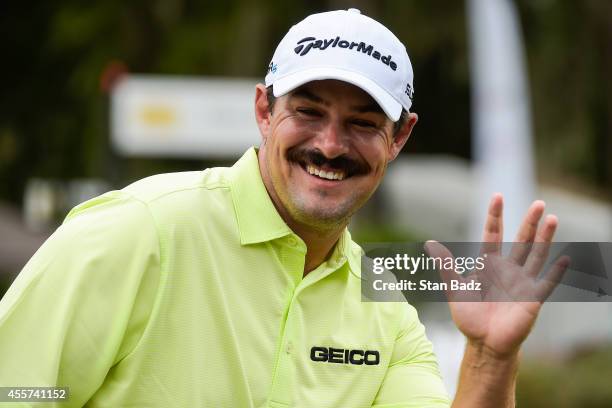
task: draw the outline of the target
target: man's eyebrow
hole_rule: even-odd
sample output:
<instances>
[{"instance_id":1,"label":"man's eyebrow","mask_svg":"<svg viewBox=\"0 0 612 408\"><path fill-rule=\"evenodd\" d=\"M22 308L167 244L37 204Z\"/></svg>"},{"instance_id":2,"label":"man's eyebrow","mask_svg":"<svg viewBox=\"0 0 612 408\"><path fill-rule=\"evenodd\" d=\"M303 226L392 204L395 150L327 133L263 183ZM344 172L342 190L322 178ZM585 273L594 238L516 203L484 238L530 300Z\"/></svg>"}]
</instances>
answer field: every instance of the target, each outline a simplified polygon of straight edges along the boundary
<instances>
[{"instance_id":1,"label":"man's eyebrow","mask_svg":"<svg viewBox=\"0 0 612 408\"><path fill-rule=\"evenodd\" d=\"M351 109L356 111L360 113L371 113L369 112L375 113L386 114L383 110L380 106L380 105L375 102L373 102L366 105L356 106L352 107Z\"/></svg>"},{"instance_id":2,"label":"man's eyebrow","mask_svg":"<svg viewBox=\"0 0 612 408\"><path fill-rule=\"evenodd\" d=\"M312 102L319 103L325 105L329 105L329 102L326 101L317 95L308 90L304 88L299 88L292 93L291 96L295 97L302 98L309 100Z\"/></svg>"},{"instance_id":3,"label":"man's eyebrow","mask_svg":"<svg viewBox=\"0 0 612 408\"><path fill-rule=\"evenodd\" d=\"M316 103L322 104L326 106L330 105L330 103L319 96L313 93L309 90L305 88L299 88L290 95L293 97L303 98ZM372 100L371 102L364 105L360 105L352 106L350 109L359 113L379 113L384 115L385 113L378 103Z\"/></svg>"}]
</instances>

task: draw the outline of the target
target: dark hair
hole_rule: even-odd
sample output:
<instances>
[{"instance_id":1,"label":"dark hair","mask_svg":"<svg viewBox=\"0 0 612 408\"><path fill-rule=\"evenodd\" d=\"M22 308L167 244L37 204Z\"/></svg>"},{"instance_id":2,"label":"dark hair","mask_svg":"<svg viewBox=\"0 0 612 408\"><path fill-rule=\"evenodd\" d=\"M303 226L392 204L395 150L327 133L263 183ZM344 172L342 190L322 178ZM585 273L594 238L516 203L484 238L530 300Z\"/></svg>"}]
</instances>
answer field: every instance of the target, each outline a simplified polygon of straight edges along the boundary
<instances>
[{"instance_id":1,"label":"dark hair","mask_svg":"<svg viewBox=\"0 0 612 408\"><path fill-rule=\"evenodd\" d=\"M393 136L395 137L400 130L403 126L406 120L408 115L408 111L403 107L399 119L393 123ZM276 98L273 93L273 85L266 87L269 112L272 113L276 100Z\"/></svg>"},{"instance_id":2,"label":"dark hair","mask_svg":"<svg viewBox=\"0 0 612 408\"><path fill-rule=\"evenodd\" d=\"M273 93L273 85L271 85L266 88L267 98L269 111L272 115L273 108L275 104L276 100L276 98Z\"/></svg>"}]
</instances>

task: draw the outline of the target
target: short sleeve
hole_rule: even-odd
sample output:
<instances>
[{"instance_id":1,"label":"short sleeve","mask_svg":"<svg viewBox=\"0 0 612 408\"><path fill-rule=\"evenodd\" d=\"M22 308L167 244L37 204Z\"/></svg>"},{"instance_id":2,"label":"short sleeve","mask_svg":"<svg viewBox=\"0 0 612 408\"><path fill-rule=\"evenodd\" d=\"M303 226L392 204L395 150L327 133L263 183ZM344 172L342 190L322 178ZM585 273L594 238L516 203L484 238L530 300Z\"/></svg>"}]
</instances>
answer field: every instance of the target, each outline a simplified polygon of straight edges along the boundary
<instances>
[{"instance_id":1,"label":"short sleeve","mask_svg":"<svg viewBox=\"0 0 612 408\"><path fill-rule=\"evenodd\" d=\"M424 326L420 322L415 308L405 303L397 303L402 317L398 334L387 372L374 402L373 408L448 408L451 404L440 374L436 357L431 342L426 338Z\"/></svg>"},{"instance_id":2,"label":"short sleeve","mask_svg":"<svg viewBox=\"0 0 612 408\"><path fill-rule=\"evenodd\" d=\"M69 407L83 406L100 386L110 368L131 352L140 338L148 320L159 283L159 247L155 224L146 205L122 192L114 191L93 199L75 208L64 222L33 256L18 276L0 302L0 387L58 386L69 387L70 398L67 403L42 403L46 407L54 406Z\"/></svg>"}]
</instances>

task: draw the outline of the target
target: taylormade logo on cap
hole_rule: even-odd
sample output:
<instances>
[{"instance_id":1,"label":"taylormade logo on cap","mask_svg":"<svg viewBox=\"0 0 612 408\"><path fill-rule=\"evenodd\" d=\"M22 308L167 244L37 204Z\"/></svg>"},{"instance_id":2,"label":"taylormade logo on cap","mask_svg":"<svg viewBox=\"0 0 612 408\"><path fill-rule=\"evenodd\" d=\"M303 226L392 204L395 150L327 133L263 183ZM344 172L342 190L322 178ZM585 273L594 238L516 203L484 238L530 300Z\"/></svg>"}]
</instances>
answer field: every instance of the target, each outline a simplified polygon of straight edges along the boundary
<instances>
[{"instance_id":1,"label":"taylormade logo on cap","mask_svg":"<svg viewBox=\"0 0 612 408\"><path fill-rule=\"evenodd\" d=\"M288 93L305 83L318 80L333 79L344 81L359 87L369 94L380 106L391 120L397 121L403 108L409 110L412 104L413 90L413 72L409 57L404 46L395 35L380 23L362 14L355 9L326 12L310 15L290 29L278 45L269 65L265 80L266 86L273 86L274 95L278 97Z\"/></svg>"},{"instance_id":2,"label":"taylormade logo on cap","mask_svg":"<svg viewBox=\"0 0 612 408\"><path fill-rule=\"evenodd\" d=\"M341 39L338 35L334 38L318 40L314 37L306 37L297 42L297 46L294 50L297 55L304 56L312 49L318 49L323 51L329 47L337 47L353 50L369 55L373 58L379 60L386 65L390 67L393 71L397 71L397 64L392 59L391 55L384 56L378 51L374 49L373 45L368 45L364 42L351 42Z\"/></svg>"}]
</instances>

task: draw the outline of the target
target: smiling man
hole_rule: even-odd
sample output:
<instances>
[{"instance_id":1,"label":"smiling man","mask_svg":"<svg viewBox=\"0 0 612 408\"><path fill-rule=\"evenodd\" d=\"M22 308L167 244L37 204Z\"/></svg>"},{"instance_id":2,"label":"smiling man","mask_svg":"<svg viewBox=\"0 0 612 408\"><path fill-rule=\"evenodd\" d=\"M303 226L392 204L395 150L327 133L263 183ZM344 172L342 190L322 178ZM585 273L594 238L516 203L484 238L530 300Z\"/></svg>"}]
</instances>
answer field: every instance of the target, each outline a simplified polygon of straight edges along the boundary
<instances>
[{"instance_id":1,"label":"smiling man","mask_svg":"<svg viewBox=\"0 0 612 408\"><path fill-rule=\"evenodd\" d=\"M378 188L389 162L396 158L417 123L417 115L410 111L412 100L412 68L404 46L388 29L353 9L312 15L291 28L275 52L264 84L256 86L255 113L262 139L259 149L250 148L233 167L154 176L83 203L71 211L62 225L28 263L0 303L0 386L24 388L38 386L69 387L69 400L58 400L57 407L137 407L448 407L451 403L444 389L433 350L414 309L410 304L361 302L361 251L346 228L351 217ZM453 318L468 340L454 407L512 407L519 348L538 315L540 302L516 304L451 303ZM532 204L516 239L521 242L551 242L557 223L551 215L538 227L544 209L542 201ZM498 244L502 235L502 198L496 195L491 202L483 240ZM531 253L514 253L526 265L530 265ZM450 256L442 246L432 244L429 251Z\"/></svg>"},{"instance_id":2,"label":"smiling man","mask_svg":"<svg viewBox=\"0 0 612 408\"><path fill-rule=\"evenodd\" d=\"M395 158L408 138L417 118L416 113L409 113L400 128L396 130L394 124L369 94L352 84L336 80L314 80L299 87L270 106L269 99L272 95L261 85L257 85L256 102L256 116L263 138L259 153L259 165L263 181L276 208L289 227L309 243L306 258L306 273L322 263L337 240L353 214L364 204L377 188L383 177L387 164ZM315 79L319 76L314 71Z\"/></svg>"}]
</instances>

